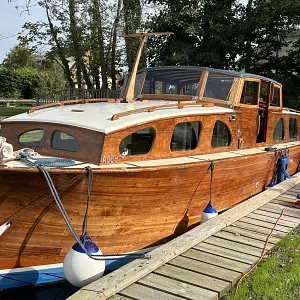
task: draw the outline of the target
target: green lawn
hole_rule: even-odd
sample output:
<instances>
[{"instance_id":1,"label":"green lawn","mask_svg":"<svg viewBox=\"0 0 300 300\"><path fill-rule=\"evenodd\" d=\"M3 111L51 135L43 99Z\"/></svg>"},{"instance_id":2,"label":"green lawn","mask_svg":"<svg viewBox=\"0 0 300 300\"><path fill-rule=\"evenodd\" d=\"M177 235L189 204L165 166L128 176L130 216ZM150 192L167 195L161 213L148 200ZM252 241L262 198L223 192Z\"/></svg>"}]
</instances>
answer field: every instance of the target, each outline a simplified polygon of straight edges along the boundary
<instances>
[{"instance_id":1,"label":"green lawn","mask_svg":"<svg viewBox=\"0 0 300 300\"><path fill-rule=\"evenodd\" d=\"M264 259L253 272L243 280L239 287L236 297L234 299L235 289L234 287L228 295L223 298L225 300L247 300L245 299L261 300L269 299L276 300L293 300L300 299L300 226L287 236L269 252L268 257Z\"/></svg>"},{"instance_id":2,"label":"green lawn","mask_svg":"<svg viewBox=\"0 0 300 300\"><path fill-rule=\"evenodd\" d=\"M11 116L25 112L26 112L30 109L27 107L0 107L0 116Z\"/></svg>"}]
</instances>

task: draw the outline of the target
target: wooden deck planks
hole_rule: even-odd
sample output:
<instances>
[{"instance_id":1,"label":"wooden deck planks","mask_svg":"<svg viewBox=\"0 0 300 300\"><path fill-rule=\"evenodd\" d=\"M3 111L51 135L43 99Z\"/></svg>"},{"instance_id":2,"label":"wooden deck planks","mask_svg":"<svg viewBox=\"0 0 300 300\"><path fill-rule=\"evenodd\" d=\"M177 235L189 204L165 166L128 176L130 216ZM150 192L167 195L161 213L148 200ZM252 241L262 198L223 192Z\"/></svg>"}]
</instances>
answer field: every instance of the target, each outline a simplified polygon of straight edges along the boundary
<instances>
[{"instance_id":1,"label":"wooden deck planks","mask_svg":"<svg viewBox=\"0 0 300 300\"><path fill-rule=\"evenodd\" d=\"M201 274L210 276L214 278L230 282L230 283L235 284L237 281L241 276L242 275L238 272L222 268L222 267L215 266L210 264L211 263L206 263L195 260L181 256L179 256L169 262L168 264L192 271Z\"/></svg>"},{"instance_id":2,"label":"wooden deck planks","mask_svg":"<svg viewBox=\"0 0 300 300\"><path fill-rule=\"evenodd\" d=\"M231 270L242 273L246 270L250 269L250 264L245 263L231 259L220 256L210 253L193 249L191 249L181 254L181 256L204 262L211 264L209 265L217 266Z\"/></svg>"},{"instance_id":3,"label":"wooden deck planks","mask_svg":"<svg viewBox=\"0 0 300 300\"><path fill-rule=\"evenodd\" d=\"M246 248L246 245L241 243L223 239L221 238L213 237L211 237L207 239L202 243L208 243L210 244L219 246L226 249L234 250L234 251L252 255L258 257L260 257L262 253L262 250L256 247L250 246L249 244Z\"/></svg>"},{"instance_id":4,"label":"wooden deck planks","mask_svg":"<svg viewBox=\"0 0 300 300\"><path fill-rule=\"evenodd\" d=\"M237 235L234 233L224 231L220 231L214 235L214 237L218 237L223 239L237 243L239 243L243 248L244 246L242 245L257 247L255 248L263 249L265 246L265 241L261 241L253 238ZM268 251L274 245L272 244L271 243L268 247Z\"/></svg>"},{"instance_id":5,"label":"wooden deck planks","mask_svg":"<svg viewBox=\"0 0 300 300\"><path fill-rule=\"evenodd\" d=\"M260 209L257 210L253 212L256 214L257 214L274 218L277 220L280 215L280 212L270 212ZM300 219L299 219L295 217L288 216L284 214L283 214L281 218L281 220L283 220L295 223L298 225L300 223Z\"/></svg>"},{"instance_id":6,"label":"wooden deck planks","mask_svg":"<svg viewBox=\"0 0 300 300\"><path fill-rule=\"evenodd\" d=\"M194 285L189 284L163 276L153 273L151 273L138 281L143 285L157 289L172 294L190 299L200 300L205 299L217 299L218 297L217 292L210 291Z\"/></svg>"},{"instance_id":7,"label":"wooden deck planks","mask_svg":"<svg viewBox=\"0 0 300 300\"><path fill-rule=\"evenodd\" d=\"M204 243L200 243L200 244L194 247L194 248L198 250L207 252L212 254L231 259L235 261L246 263L251 265L257 261L257 257L244 253L239 252L229 249L228 249L218 246L211 244Z\"/></svg>"},{"instance_id":8,"label":"wooden deck planks","mask_svg":"<svg viewBox=\"0 0 300 300\"><path fill-rule=\"evenodd\" d=\"M179 300L186 299L179 296L173 295L159 290L146 286L136 283L134 283L123 290L120 294L121 295L127 296L131 299L148 300L158 300L156 299L165 300Z\"/></svg>"},{"instance_id":9,"label":"wooden deck planks","mask_svg":"<svg viewBox=\"0 0 300 300\"><path fill-rule=\"evenodd\" d=\"M256 233L267 234L267 236L270 232L270 229L268 228L262 227L258 225L246 223L241 221L237 221L231 226L235 226L239 228L245 229ZM275 230L274 231L272 237L282 238L288 233Z\"/></svg>"},{"instance_id":10,"label":"wooden deck planks","mask_svg":"<svg viewBox=\"0 0 300 300\"><path fill-rule=\"evenodd\" d=\"M164 252L165 257L158 258L164 262L154 261L156 267L150 268L151 263L139 263L144 268L149 268L150 272L144 272L142 276L133 283L126 275L119 272L123 282L121 286L114 276L110 276L112 282L109 287L109 278L103 281L105 285L102 289L99 283L92 296L90 291L85 294L84 289L80 291L83 299L94 299L97 295L98 299L125 300L133 299L137 300L168 299L218 299L227 293L261 256L267 239L274 225L281 214L283 208L285 208L284 214L276 227L267 247L269 250L294 228L300 224L300 210L291 207L292 202L296 201L295 193L300 191L300 172L296 177L281 184L270 190L256 196L231 210L233 214L225 213L217 218L208 221L205 226L200 225L203 229L198 232L207 236L196 243L190 231L182 236L187 235L189 240L193 241L189 247L182 247L183 239L178 240L173 246L181 247L181 254L177 248L175 256L170 243L166 244ZM248 212L237 217L240 207ZM133 263L135 272L141 272L141 268ZM204 227L215 222L219 230L212 226ZM268 196L268 201L265 200L264 193ZM72 296L71 299L80 299ZM205 230L209 230L209 235ZM113 295L113 291L118 294ZM104 291L108 288L108 292Z\"/></svg>"},{"instance_id":11,"label":"wooden deck planks","mask_svg":"<svg viewBox=\"0 0 300 300\"><path fill-rule=\"evenodd\" d=\"M264 234L252 231L249 228L248 230L246 229L231 225L223 230L223 232L228 232L232 233L236 236L243 236L248 237L261 241L266 241L268 237L268 233L267 230L265 234ZM274 237L275 236L271 236L269 240L270 243L274 244L280 241L280 238Z\"/></svg>"},{"instance_id":12,"label":"wooden deck planks","mask_svg":"<svg viewBox=\"0 0 300 300\"><path fill-rule=\"evenodd\" d=\"M216 292L221 296L225 295L231 287L231 282L225 281L218 279L189 270L188 270L168 264L166 264L157 269L154 273L178 280L182 282L190 284Z\"/></svg>"}]
</instances>

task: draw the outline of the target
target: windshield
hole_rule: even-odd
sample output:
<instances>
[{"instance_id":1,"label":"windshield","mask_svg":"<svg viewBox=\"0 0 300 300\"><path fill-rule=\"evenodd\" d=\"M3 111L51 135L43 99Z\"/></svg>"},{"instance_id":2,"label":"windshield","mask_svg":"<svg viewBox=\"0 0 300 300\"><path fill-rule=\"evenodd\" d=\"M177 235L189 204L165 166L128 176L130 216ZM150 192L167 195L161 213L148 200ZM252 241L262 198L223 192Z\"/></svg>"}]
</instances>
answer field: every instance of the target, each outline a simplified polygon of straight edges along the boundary
<instances>
[{"instance_id":1,"label":"windshield","mask_svg":"<svg viewBox=\"0 0 300 300\"><path fill-rule=\"evenodd\" d=\"M204 97L216 99L221 100L228 100L228 97L230 93L234 79L234 78L235 77L226 75L213 72L209 72L204 93Z\"/></svg>"},{"instance_id":2,"label":"windshield","mask_svg":"<svg viewBox=\"0 0 300 300\"><path fill-rule=\"evenodd\" d=\"M135 97L139 97L139 95L177 95L196 96L199 91L198 85L203 71L199 69L191 69L193 68L184 69L179 67L177 68L165 68L145 71L146 73L141 72L137 73L135 85ZM227 101L231 91L234 80L234 76L219 73L214 71L209 71L204 91L203 97L213 99ZM144 82L141 81L145 78ZM147 76L143 76L144 73ZM126 88L126 82L125 84L125 90Z\"/></svg>"},{"instance_id":3,"label":"windshield","mask_svg":"<svg viewBox=\"0 0 300 300\"><path fill-rule=\"evenodd\" d=\"M184 95L195 96L197 91L198 84L203 71L190 69L186 70L182 69L165 69L163 70L148 71L142 89L141 94L161 94Z\"/></svg>"}]
</instances>

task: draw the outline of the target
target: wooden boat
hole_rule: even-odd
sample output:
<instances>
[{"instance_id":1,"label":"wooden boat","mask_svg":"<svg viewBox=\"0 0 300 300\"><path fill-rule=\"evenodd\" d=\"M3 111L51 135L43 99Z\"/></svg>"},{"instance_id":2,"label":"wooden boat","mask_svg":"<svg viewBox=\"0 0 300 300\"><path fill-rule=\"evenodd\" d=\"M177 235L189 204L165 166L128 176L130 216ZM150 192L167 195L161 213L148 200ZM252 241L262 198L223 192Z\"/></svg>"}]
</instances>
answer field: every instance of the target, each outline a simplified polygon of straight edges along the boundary
<instances>
[{"instance_id":1,"label":"wooden boat","mask_svg":"<svg viewBox=\"0 0 300 300\"><path fill-rule=\"evenodd\" d=\"M146 251L169 240L199 224L201 213L209 201L211 178L210 169L213 161L212 202L218 211L224 210L264 190L275 177L279 158L282 153L288 153L288 173L293 174L298 170L300 159L300 145L299 136L300 112L282 107L282 85L272 79L257 75L200 67L170 67L148 68L137 71L139 56L146 36L144 35L133 73L126 82L122 99L106 99L72 100L33 108L27 113L15 116L1 121L1 133L16 150L29 147L44 156L69 158L75 161L75 166L48 169L66 210L76 230L80 232L85 212L87 200L88 177L84 167L89 166L93 169L93 180L89 213L88 231L93 240L100 246L104 254ZM0 225L18 216L18 218L0 238L0 289L23 285L45 283L63 279L62 262L67 252L74 243L74 239L67 227L50 193L44 177L37 169L19 160L11 160L0 163ZM107 260L107 268L112 269L124 262ZM278 151L265 151L268 145L274 145Z\"/></svg>"}]
</instances>

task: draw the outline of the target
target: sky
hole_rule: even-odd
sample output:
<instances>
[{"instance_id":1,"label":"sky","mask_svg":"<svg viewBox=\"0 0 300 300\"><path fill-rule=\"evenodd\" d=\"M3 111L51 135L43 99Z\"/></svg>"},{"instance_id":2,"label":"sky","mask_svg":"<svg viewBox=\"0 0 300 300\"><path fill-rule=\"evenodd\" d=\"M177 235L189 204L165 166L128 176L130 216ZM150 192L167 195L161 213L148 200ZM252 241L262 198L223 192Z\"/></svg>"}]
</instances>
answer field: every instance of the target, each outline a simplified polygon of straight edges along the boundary
<instances>
[{"instance_id":1,"label":"sky","mask_svg":"<svg viewBox=\"0 0 300 300\"><path fill-rule=\"evenodd\" d=\"M17 36L5 38L14 35L22 31L22 25L26 22L34 22L38 20L44 20L45 16L44 12L42 8L36 6L30 8L29 14L26 12L21 13L24 9L20 8L16 9L17 5L21 6L25 4L25 0L14 0L10 3L8 3L8 0L0 0L0 64L2 62L8 52L12 47L18 43Z\"/></svg>"}]
</instances>

